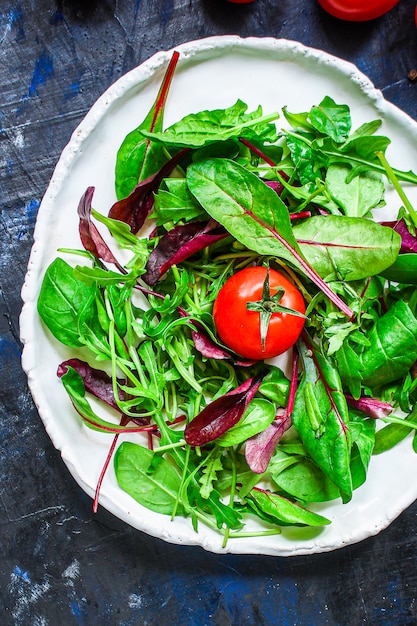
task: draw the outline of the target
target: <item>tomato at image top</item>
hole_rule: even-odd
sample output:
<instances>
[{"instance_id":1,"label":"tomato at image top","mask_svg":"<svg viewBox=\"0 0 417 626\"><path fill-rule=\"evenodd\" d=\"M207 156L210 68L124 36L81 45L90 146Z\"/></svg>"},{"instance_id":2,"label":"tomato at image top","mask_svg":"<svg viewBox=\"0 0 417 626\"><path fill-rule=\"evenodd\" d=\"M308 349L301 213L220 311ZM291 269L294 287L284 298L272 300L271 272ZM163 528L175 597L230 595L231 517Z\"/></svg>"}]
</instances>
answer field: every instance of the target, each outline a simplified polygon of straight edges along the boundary
<instances>
[{"instance_id":1,"label":"tomato at image top","mask_svg":"<svg viewBox=\"0 0 417 626\"><path fill-rule=\"evenodd\" d=\"M365 21L374 19L379 17L391 10L400 0L318 0L319 5L327 12L333 16L340 19L350 21Z\"/></svg>"}]
</instances>

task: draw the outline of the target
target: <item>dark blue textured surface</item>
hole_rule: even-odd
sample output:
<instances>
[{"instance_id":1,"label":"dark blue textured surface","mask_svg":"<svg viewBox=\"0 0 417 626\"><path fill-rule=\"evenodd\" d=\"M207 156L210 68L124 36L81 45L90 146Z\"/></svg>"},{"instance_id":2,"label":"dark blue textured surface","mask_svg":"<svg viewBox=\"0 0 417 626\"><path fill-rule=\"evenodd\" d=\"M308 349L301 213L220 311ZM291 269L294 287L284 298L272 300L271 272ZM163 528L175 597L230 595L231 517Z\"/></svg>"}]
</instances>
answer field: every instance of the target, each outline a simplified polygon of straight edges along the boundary
<instances>
[{"instance_id":1,"label":"dark blue textured surface","mask_svg":"<svg viewBox=\"0 0 417 626\"><path fill-rule=\"evenodd\" d=\"M219 0L2 0L0 18L0 147L0 314L0 624L17 626L76 625L240 626L251 625L309 626L358 624L411 626L417 623L417 505L413 505L380 535L334 553L285 559L253 556L213 555L196 548L174 546L141 534L102 510L94 517L90 500L75 484L47 436L30 397L20 363L18 320L21 288L29 255L36 213L58 157L75 127L101 93L118 77L160 49L167 49L186 41L217 34L285 37L322 49L355 63L389 99L417 120L417 85L408 78L409 71L417 66L417 32L414 25L414 1L402 0L388 15L367 24L345 24L326 15L314 0L259 0L249 5L235 5Z\"/></svg>"}]
</instances>

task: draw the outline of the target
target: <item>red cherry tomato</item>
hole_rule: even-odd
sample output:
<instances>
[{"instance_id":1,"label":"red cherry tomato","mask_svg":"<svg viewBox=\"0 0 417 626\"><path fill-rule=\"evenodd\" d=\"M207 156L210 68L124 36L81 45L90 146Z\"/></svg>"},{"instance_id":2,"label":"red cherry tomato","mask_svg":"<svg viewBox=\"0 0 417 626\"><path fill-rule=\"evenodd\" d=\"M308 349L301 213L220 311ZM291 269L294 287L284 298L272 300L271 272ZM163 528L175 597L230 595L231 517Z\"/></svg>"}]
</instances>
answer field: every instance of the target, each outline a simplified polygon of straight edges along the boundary
<instances>
[{"instance_id":1,"label":"red cherry tomato","mask_svg":"<svg viewBox=\"0 0 417 626\"><path fill-rule=\"evenodd\" d=\"M214 322L220 340L228 347L241 356L253 360L261 360L274 357L288 350L297 340L304 326L305 318L286 312L273 312L269 319L264 348L262 344L259 312L247 309L247 302L260 302L262 299L267 271L265 267L256 266L239 271L227 280L219 292L214 304L213 311ZM301 293L287 278L277 271L269 268L269 291L271 299L281 287L284 293L279 300L279 305L297 311L301 314L305 314L305 304Z\"/></svg>"},{"instance_id":2,"label":"red cherry tomato","mask_svg":"<svg viewBox=\"0 0 417 626\"><path fill-rule=\"evenodd\" d=\"M365 21L374 19L381 16L391 10L400 0L318 0L321 7L330 14L335 17L343 20L352 21Z\"/></svg>"}]
</instances>

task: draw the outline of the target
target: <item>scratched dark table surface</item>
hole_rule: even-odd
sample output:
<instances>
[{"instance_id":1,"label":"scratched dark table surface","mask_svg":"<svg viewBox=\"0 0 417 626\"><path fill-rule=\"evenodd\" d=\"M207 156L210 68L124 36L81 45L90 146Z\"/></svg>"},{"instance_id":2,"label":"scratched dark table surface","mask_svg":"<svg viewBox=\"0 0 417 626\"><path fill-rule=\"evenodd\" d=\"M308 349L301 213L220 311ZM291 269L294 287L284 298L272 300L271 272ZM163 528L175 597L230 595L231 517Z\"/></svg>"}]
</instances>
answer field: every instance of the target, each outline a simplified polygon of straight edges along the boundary
<instances>
[{"instance_id":1,"label":"scratched dark table surface","mask_svg":"<svg viewBox=\"0 0 417 626\"><path fill-rule=\"evenodd\" d=\"M72 132L101 93L127 71L157 52L187 41L213 35L269 36L297 40L355 63L390 100L417 120L417 85L409 71L417 68L417 31L414 24L415 0L403 0L386 16L365 24L344 23L326 15L314 0L258 0L246 6L218 0L1 0L0 27L0 164L0 544L0 624L17 626L76 625L263 625L416 625L417 617L417 503L410 507L383 532L358 544L325 554L284 558L211 554L199 548L170 545L133 529L102 509L94 516L91 501L75 483L49 439L30 396L20 362L21 348L19 337L20 290L24 279L37 212L57 160Z\"/></svg>"}]
</instances>

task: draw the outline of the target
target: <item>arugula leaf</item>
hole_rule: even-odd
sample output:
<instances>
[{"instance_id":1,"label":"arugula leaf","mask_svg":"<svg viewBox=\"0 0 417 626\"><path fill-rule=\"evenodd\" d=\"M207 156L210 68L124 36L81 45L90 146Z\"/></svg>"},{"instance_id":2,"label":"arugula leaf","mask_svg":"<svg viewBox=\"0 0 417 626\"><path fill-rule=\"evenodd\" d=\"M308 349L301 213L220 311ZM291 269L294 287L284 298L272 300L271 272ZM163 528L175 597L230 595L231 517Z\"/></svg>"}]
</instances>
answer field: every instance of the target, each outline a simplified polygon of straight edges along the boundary
<instances>
[{"instance_id":1,"label":"arugula leaf","mask_svg":"<svg viewBox=\"0 0 417 626\"><path fill-rule=\"evenodd\" d=\"M217 472L220 472L223 468L221 458L220 459L221 450L219 449L216 454L210 454L207 459L202 468L202 474L199 481L201 483L200 492L201 497L206 499L208 499L214 488L213 484L217 478Z\"/></svg>"},{"instance_id":2,"label":"arugula leaf","mask_svg":"<svg viewBox=\"0 0 417 626\"><path fill-rule=\"evenodd\" d=\"M150 217L155 219L158 226L171 223L175 225L182 220L187 222L196 218L206 218L205 212L189 191L185 178L167 178L164 182L167 189L159 189L157 194L155 194L153 211Z\"/></svg>"}]
</instances>

